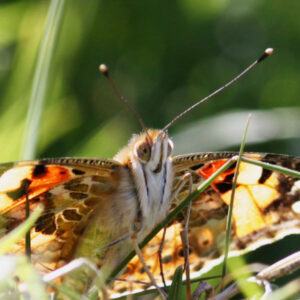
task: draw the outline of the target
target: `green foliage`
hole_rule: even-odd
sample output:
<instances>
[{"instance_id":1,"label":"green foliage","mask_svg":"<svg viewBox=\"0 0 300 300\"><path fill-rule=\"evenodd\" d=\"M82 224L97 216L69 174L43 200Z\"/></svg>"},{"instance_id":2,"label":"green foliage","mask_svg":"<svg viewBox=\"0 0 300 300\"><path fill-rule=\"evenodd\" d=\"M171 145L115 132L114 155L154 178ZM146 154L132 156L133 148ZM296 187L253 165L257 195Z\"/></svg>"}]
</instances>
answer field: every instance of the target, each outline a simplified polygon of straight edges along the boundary
<instances>
[{"instance_id":1,"label":"green foliage","mask_svg":"<svg viewBox=\"0 0 300 300\"><path fill-rule=\"evenodd\" d=\"M255 110L298 106L299 85L298 80L300 66L299 53L300 38L298 33L299 19L296 12L300 9L299 1L291 1L288 6L281 1L273 1L271 6L267 1L209 1L205 2L186 0L163 2L156 0L149 2L135 0L125 1L74 0L66 2L65 13L59 30L57 43L50 68L44 108L41 118L37 157L78 155L83 156L112 157L127 141L133 132L141 131L139 124L120 102L116 99L107 82L98 72L97 68L100 63L107 63L116 82L122 92L136 108L149 127L162 127L185 108L226 82L257 57L268 46L275 47L275 53L269 60L252 71L246 78L175 124L170 130L173 135L197 121L227 111L245 109ZM49 1L20 1L5 1L0 4L0 126L1 156L2 161L20 159L21 146L37 54L46 20ZM261 149L274 152L298 153L299 135L290 140L275 144L271 142ZM239 128L239 122L234 118L234 123L225 128L216 123L211 130L218 132L223 129L223 134L229 141L231 136L242 135L241 131L227 132L233 128ZM192 151L188 144L179 140L175 147L186 152ZM201 151L206 138L210 138L210 132L202 134L196 150ZM281 138L272 136L265 125L264 140ZM286 125L280 124L278 132Z\"/></svg>"}]
</instances>

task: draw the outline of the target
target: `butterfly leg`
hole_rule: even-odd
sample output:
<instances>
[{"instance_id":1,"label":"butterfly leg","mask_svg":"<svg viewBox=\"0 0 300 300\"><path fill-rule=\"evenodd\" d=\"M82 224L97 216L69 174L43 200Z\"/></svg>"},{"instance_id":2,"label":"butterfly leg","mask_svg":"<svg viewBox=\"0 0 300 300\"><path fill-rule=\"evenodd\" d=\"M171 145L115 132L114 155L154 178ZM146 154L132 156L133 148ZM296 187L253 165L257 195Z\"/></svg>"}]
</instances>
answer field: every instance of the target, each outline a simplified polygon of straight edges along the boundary
<instances>
[{"instance_id":1,"label":"butterfly leg","mask_svg":"<svg viewBox=\"0 0 300 300\"><path fill-rule=\"evenodd\" d=\"M137 240L135 236L132 236L132 241L134 249L140 260L142 264L144 269L148 276L151 282L155 287L161 296L163 300L167 299L165 292L160 288L159 287L156 282L155 279L149 269L143 257L143 255L139 247Z\"/></svg>"},{"instance_id":2,"label":"butterfly leg","mask_svg":"<svg viewBox=\"0 0 300 300\"><path fill-rule=\"evenodd\" d=\"M164 300L167 298L165 292L158 286L154 277L150 271L145 261L137 240L137 236L139 232L142 228L143 226L143 222L141 218L139 217L137 217L133 225L131 232L134 232L131 234L131 238L134 249L139 259L153 286L155 286L155 287L161 296Z\"/></svg>"}]
</instances>

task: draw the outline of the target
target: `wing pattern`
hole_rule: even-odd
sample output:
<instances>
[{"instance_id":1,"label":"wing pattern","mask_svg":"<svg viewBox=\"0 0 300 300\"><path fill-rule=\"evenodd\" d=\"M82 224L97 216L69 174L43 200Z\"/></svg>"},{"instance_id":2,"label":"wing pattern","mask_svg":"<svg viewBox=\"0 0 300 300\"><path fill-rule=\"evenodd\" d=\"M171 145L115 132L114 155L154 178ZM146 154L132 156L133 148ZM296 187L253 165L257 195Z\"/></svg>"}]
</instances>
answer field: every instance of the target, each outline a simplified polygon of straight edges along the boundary
<instances>
[{"instance_id":1,"label":"wing pattern","mask_svg":"<svg viewBox=\"0 0 300 300\"><path fill-rule=\"evenodd\" d=\"M117 162L108 160L72 159L57 159L33 161L2 165L0 181L0 210L5 226L5 232L11 231L25 219L25 208L26 200L28 196L31 212L39 204L44 204L44 211L37 221L31 232L32 261L40 271L47 272L63 265L74 257L80 239L97 209L107 201L109 195L115 191L118 183L119 171L121 167ZM24 253L25 240L23 238L10 252ZM88 252L86 256L92 255Z\"/></svg>"}]
</instances>

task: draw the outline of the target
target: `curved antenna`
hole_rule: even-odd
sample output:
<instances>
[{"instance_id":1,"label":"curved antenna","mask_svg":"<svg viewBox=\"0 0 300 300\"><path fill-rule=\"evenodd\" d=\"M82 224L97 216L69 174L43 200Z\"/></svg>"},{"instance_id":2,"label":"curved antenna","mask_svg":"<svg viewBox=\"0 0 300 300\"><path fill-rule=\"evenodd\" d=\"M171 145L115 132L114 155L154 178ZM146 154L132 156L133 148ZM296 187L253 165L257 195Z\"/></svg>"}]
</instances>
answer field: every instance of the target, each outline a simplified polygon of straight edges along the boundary
<instances>
[{"instance_id":1,"label":"curved antenna","mask_svg":"<svg viewBox=\"0 0 300 300\"><path fill-rule=\"evenodd\" d=\"M212 93L194 104L184 111L178 115L162 129L165 131L171 126L179 119L181 118L199 105L203 103L214 96L222 91L231 85L242 77L254 67L259 63L261 62L273 53L273 48L266 48L262 56L256 60L243 71L238 75L230 81L223 86L216 90Z\"/></svg>"},{"instance_id":2,"label":"curved antenna","mask_svg":"<svg viewBox=\"0 0 300 300\"><path fill-rule=\"evenodd\" d=\"M123 102L128 109L136 118L139 122L142 127L144 132L147 133L147 128L144 123L142 119L135 109L131 106L127 99L120 93L113 80L109 75L107 66L104 64L100 64L99 69L99 70L108 80L115 94L119 99L122 103Z\"/></svg>"}]
</instances>

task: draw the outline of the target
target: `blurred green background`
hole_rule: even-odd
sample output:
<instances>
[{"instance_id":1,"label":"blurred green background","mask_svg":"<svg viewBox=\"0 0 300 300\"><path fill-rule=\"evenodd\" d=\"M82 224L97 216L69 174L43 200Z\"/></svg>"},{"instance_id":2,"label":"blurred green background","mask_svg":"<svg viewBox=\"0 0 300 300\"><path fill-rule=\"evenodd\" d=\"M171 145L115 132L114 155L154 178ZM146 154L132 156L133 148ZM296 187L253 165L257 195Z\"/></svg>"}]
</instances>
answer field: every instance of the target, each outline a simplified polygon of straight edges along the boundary
<instances>
[{"instance_id":1,"label":"blurred green background","mask_svg":"<svg viewBox=\"0 0 300 300\"><path fill-rule=\"evenodd\" d=\"M193 0L159 1L124 0L120 1L73 0L66 2L51 66L43 112L39 129L37 157L88 156L105 158L112 157L129 139L132 134L141 131L140 125L114 95L107 81L98 71L98 65L103 62L107 64L118 87L136 109L149 127L160 128L183 110L228 81L260 55L267 46L276 49L271 57L236 84L186 116L171 127L169 131L175 142L175 153L181 153L238 149L248 112L252 112L254 116L250 128L247 150L299 155L300 119L299 101L300 89L300 21L299 17L300 1L292 0L287 4L280 0L266 1L259 0L243 1L215 0L207 1ZM0 151L1 162L22 159L22 142L37 55L50 1L2 1L0 3L0 131Z\"/></svg>"}]
</instances>

